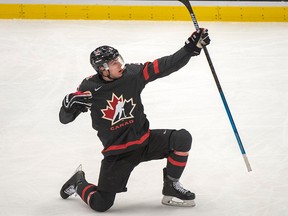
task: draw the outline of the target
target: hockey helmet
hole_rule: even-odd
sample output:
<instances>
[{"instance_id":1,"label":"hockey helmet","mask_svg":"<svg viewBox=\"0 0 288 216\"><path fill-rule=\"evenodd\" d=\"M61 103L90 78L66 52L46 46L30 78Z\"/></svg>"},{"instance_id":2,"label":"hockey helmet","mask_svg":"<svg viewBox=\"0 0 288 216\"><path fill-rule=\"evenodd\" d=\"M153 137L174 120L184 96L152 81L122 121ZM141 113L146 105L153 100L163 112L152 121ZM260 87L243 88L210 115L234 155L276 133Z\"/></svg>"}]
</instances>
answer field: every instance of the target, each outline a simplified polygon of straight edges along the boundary
<instances>
[{"instance_id":1,"label":"hockey helmet","mask_svg":"<svg viewBox=\"0 0 288 216\"><path fill-rule=\"evenodd\" d=\"M113 60L117 58L119 58L122 64L124 64L124 62L122 58L117 49L114 48L106 45L96 48L90 55L90 62L92 66L97 72L101 74L103 72L99 69L102 65L106 70L110 70L109 69L108 63Z\"/></svg>"}]
</instances>

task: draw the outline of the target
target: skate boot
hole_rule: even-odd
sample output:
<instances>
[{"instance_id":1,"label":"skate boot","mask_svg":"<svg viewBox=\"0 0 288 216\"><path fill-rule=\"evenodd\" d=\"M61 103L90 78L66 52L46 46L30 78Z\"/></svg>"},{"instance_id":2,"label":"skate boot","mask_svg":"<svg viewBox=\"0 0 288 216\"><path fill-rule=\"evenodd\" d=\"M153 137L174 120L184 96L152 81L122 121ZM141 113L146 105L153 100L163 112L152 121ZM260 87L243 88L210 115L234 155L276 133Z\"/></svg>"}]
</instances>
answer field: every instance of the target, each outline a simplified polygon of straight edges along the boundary
<instances>
[{"instance_id":1,"label":"skate boot","mask_svg":"<svg viewBox=\"0 0 288 216\"><path fill-rule=\"evenodd\" d=\"M163 196L164 195L162 199L162 204L171 206L190 207L194 207L195 205L194 198L195 200L195 194L183 188L179 181L168 177L167 175L166 168L163 169L164 179L164 184L162 192Z\"/></svg>"},{"instance_id":2,"label":"skate boot","mask_svg":"<svg viewBox=\"0 0 288 216\"><path fill-rule=\"evenodd\" d=\"M82 170L82 165L80 164L78 168L76 170L74 174L62 187L60 191L60 195L63 199L67 199L70 196L76 193L77 186L82 183L82 181L85 177L85 175L83 171Z\"/></svg>"}]
</instances>

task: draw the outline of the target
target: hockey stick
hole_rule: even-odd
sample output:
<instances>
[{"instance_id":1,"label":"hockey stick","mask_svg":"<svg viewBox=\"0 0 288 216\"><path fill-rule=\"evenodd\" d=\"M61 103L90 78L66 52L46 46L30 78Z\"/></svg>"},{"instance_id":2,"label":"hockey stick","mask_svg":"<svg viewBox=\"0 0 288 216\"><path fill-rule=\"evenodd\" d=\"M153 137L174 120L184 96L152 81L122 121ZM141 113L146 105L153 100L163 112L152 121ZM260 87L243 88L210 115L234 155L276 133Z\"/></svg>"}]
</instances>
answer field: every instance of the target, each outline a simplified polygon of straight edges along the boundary
<instances>
[{"instance_id":1,"label":"hockey stick","mask_svg":"<svg viewBox=\"0 0 288 216\"><path fill-rule=\"evenodd\" d=\"M212 73L217 86L219 92L226 111L235 135L237 141L239 146L244 160L247 168L248 172L252 171L250 164L248 159L243 145L238 132L231 113L223 91L221 86L211 59L206 46L203 46L203 48ZM199 26L197 20L190 3L189 0L178 0L183 3L188 10L190 14L192 20L197 31L198 29L199 31Z\"/></svg>"}]
</instances>

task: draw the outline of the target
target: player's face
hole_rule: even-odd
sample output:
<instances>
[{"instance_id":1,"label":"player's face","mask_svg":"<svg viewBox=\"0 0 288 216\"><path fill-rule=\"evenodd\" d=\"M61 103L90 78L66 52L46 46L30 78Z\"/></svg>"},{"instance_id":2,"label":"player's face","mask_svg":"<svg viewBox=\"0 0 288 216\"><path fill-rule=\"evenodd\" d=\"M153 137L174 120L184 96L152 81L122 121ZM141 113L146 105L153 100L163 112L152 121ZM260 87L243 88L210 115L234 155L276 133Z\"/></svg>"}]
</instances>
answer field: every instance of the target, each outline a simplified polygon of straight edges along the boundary
<instances>
[{"instance_id":1,"label":"player's face","mask_svg":"<svg viewBox=\"0 0 288 216\"><path fill-rule=\"evenodd\" d=\"M110 61L105 65L104 64L102 68L100 68L102 71L102 76L104 80L109 81L113 81L113 80L121 78L125 69L125 64L123 59L121 55L120 55L114 59Z\"/></svg>"},{"instance_id":2,"label":"player's face","mask_svg":"<svg viewBox=\"0 0 288 216\"><path fill-rule=\"evenodd\" d=\"M124 70L124 62L121 56L118 56L118 57L110 61L108 64L110 75L110 77L114 79L118 79L118 78L122 77Z\"/></svg>"}]
</instances>

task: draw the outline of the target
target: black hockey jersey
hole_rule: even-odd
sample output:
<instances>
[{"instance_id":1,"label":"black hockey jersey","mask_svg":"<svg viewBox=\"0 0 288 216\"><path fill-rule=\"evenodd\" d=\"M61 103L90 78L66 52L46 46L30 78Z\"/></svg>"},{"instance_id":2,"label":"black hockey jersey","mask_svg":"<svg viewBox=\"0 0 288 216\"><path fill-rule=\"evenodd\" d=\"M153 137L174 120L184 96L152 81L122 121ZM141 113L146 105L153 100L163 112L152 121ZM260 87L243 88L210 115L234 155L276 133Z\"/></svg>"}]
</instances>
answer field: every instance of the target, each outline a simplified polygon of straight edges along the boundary
<instances>
[{"instance_id":1,"label":"black hockey jersey","mask_svg":"<svg viewBox=\"0 0 288 216\"><path fill-rule=\"evenodd\" d=\"M102 143L104 148L102 152L105 156L120 154L134 149L147 144L150 133L149 126L149 122L145 115L143 105L141 101L141 93L147 83L168 75L186 65L193 54L187 48L183 47L172 55L157 59L152 62L147 62L144 64L126 64L122 77L116 80L110 82L104 81L98 74L85 78L78 88L79 91L90 91L92 95L91 115L93 128L98 132L97 134ZM62 107L59 113L61 123L68 123L74 120L80 113L66 113Z\"/></svg>"}]
</instances>

